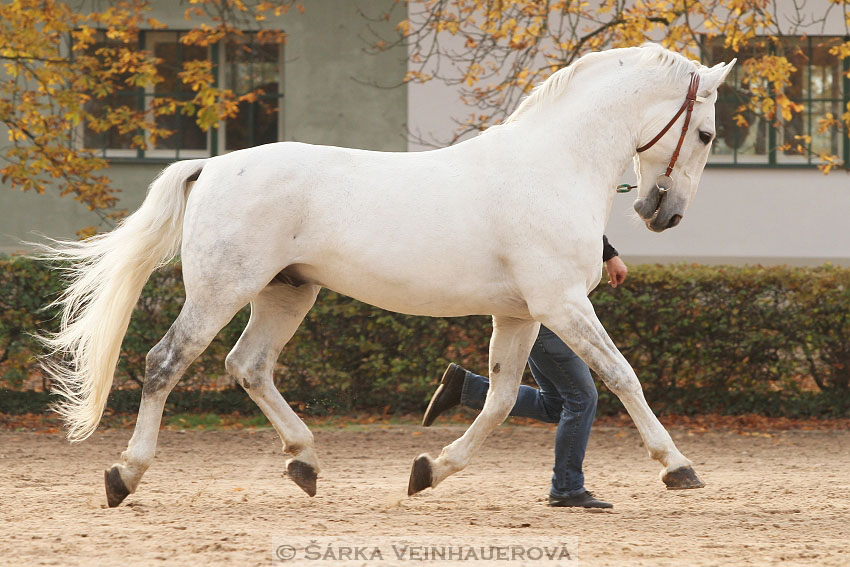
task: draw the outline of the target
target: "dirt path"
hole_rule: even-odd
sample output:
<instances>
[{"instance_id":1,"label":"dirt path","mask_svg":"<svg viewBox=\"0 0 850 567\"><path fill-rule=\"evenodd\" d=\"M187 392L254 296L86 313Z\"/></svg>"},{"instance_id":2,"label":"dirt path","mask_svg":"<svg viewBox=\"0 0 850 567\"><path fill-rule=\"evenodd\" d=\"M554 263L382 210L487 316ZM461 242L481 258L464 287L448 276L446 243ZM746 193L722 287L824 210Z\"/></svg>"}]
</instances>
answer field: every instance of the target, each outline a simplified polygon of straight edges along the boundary
<instances>
[{"instance_id":1,"label":"dirt path","mask_svg":"<svg viewBox=\"0 0 850 567\"><path fill-rule=\"evenodd\" d=\"M83 444L71 446L56 434L0 432L0 565L272 565L273 546L289 537L377 538L402 535L428 543L429 538L452 537L471 545L498 545L500 539L574 537L581 565L791 565L848 566L850 556L850 431L788 431L742 435L731 431L694 434L678 428L671 431L680 449L691 458L708 487L698 491L666 491L633 428L598 427L593 432L586 462L587 487L616 505L611 513L548 508L546 504L553 430L518 426L501 426L468 468L446 481L437 489L400 502L412 458L424 449L436 455L441 447L462 433L461 427L370 426L315 432L322 467L317 497L310 499L281 475L284 459L273 431L162 432L157 458L138 490L119 509L105 509L101 471L116 460L132 432L125 430L100 432ZM310 565L309 560L287 564Z\"/></svg>"}]
</instances>

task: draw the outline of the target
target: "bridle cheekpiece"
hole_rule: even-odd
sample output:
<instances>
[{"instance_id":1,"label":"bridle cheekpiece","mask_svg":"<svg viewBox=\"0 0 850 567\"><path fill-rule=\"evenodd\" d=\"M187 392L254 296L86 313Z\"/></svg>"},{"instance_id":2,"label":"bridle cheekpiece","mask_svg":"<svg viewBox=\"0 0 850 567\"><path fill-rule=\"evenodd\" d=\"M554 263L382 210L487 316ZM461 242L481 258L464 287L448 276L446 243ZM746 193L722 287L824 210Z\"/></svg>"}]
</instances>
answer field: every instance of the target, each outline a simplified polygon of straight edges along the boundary
<instances>
[{"instance_id":1,"label":"bridle cheekpiece","mask_svg":"<svg viewBox=\"0 0 850 567\"><path fill-rule=\"evenodd\" d=\"M691 82L685 100L680 108L674 116L654 138L646 144L637 148L638 153L642 152L650 148L658 142L668 131L683 113L687 110L683 127L677 145L669 163L665 173L658 176L656 182L656 186L661 193L665 193L673 188L673 182L670 176L677 160L687 132L696 99L700 82L700 78L697 72L691 73ZM622 184L617 187L618 192L627 192L636 187L628 184Z\"/></svg>"}]
</instances>

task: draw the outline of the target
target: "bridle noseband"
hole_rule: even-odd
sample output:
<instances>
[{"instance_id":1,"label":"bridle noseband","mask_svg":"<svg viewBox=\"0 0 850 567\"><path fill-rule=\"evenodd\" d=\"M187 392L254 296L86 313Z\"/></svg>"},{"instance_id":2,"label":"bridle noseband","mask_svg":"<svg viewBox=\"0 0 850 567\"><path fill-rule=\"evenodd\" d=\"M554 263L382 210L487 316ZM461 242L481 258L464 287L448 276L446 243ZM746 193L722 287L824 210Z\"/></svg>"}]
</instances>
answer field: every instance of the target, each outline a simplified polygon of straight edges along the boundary
<instances>
[{"instance_id":1,"label":"bridle noseband","mask_svg":"<svg viewBox=\"0 0 850 567\"><path fill-rule=\"evenodd\" d=\"M670 121L666 125L651 141L644 145L637 148L638 153L642 152L650 148L658 142L668 131L678 119L683 112L687 111L681 134L678 142L665 173L657 177L656 186L662 194L673 188L673 182L670 176L677 160L688 129L700 82L700 78L697 72L692 73L690 85L685 100L680 108ZM622 184L617 187L617 192L627 192L636 187L626 184Z\"/></svg>"}]
</instances>

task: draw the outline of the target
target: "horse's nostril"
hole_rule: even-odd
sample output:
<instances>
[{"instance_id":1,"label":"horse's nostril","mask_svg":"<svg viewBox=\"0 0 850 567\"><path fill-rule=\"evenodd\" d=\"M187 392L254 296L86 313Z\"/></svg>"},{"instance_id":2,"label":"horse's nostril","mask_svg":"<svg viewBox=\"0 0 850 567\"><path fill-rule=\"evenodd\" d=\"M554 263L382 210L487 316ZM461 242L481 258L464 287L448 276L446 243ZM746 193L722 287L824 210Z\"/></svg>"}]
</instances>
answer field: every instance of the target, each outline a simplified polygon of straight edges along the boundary
<instances>
[{"instance_id":1,"label":"horse's nostril","mask_svg":"<svg viewBox=\"0 0 850 567\"><path fill-rule=\"evenodd\" d=\"M682 218L682 215L676 214L674 214L668 223L667 228L672 228L678 225Z\"/></svg>"}]
</instances>

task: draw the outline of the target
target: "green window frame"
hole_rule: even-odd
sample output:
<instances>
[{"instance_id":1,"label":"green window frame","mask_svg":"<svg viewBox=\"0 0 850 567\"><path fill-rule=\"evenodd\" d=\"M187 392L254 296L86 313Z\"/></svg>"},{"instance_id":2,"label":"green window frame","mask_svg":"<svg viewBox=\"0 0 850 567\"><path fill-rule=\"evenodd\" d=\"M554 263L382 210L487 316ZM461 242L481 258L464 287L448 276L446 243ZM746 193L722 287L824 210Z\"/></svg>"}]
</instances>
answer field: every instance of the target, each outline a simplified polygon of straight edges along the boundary
<instances>
[{"instance_id":1,"label":"green window frame","mask_svg":"<svg viewBox=\"0 0 850 567\"><path fill-rule=\"evenodd\" d=\"M736 65L726 84L719 90L717 104L717 139L713 145L707 167L786 168L815 168L819 163L819 150L826 150L843 160L845 167L850 165L850 139L844 130L836 130L818 135L818 120L830 111L839 119L850 100L850 59L839 60L836 56L824 55L829 47L850 39L839 36L803 36L783 39L800 47L799 54L788 57L798 70L792 76L792 85L785 90L791 101L803 105L803 110L786 123L779 115L769 120L751 112L746 113L749 127L739 127L733 122L738 107L747 101L747 94L740 81L740 65ZM740 64L746 57L765 55L765 51L753 48L738 54L722 48L722 38L716 38L703 46L710 65L737 56ZM786 143L797 144L794 134L810 136L813 140L804 156L781 149ZM812 64L816 56L834 61L834 65ZM777 53L771 42L765 42L769 46L767 53Z\"/></svg>"},{"instance_id":2,"label":"green window frame","mask_svg":"<svg viewBox=\"0 0 850 567\"><path fill-rule=\"evenodd\" d=\"M158 124L175 132L167 138L159 140L155 146L147 139L147 149L129 147L132 134L121 135L112 129L98 134L81 126L80 140L84 147L92 148L102 157L112 162L169 162L179 159L209 157L243 148L281 140L283 135L283 45L261 45L255 42L255 34L245 33L238 45L221 43L202 48L182 44L179 39L187 32L183 30L140 30L137 48L149 50L164 60L161 72L165 80L160 84L145 88L131 88L115 93L103 101L93 101L93 105L125 105L136 108L149 108L154 99L164 97L187 100L193 95L176 76L185 60L205 58L212 61L216 86L223 85L234 90L237 98L259 88L263 91L253 100L239 101L239 114L236 118L221 121L218 127L202 132L192 117L178 113L157 118Z\"/></svg>"}]
</instances>

